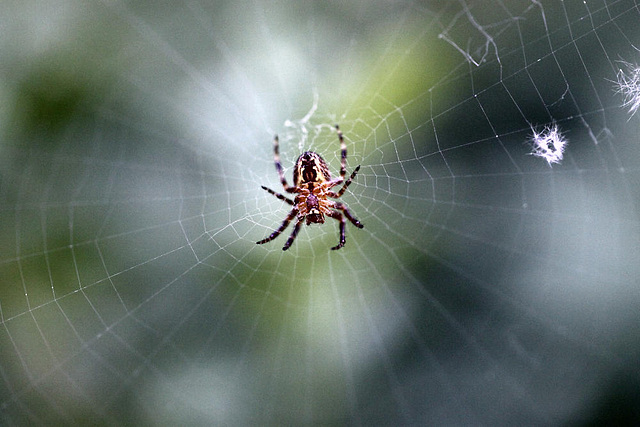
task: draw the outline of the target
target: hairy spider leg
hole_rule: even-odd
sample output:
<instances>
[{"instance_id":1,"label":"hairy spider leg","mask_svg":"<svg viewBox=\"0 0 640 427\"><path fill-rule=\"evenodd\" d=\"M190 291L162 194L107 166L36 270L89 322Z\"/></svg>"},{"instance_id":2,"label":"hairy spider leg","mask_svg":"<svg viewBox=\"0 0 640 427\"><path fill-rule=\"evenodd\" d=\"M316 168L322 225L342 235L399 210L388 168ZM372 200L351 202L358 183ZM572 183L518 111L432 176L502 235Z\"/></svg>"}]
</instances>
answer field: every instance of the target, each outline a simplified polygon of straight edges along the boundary
<instances>
[{"instance_id":1,"label":"hairy spider leg","mask_svg":"<svg viewBox=\"0 0 640 427\"><path fill-rule=\"evenodd\" d=\"M274 239L280 235L286 228L289 224L292 219L297 215L298 211L295 207L289 213L286 218L278 229L273 232L266 238L260 241L256 242L256 244L263 244L268 242Z\"/></svg>"},{"instance_id":2,"label":"hairy spider leg","mask_svg":"<svg viewBox=\"0 0 640 427\"><path fill-rule=\"evenodd\" d=\"M285 196L270 189L265 186L261 186L261 188L265 190L271 194L275 196L279 199L286 202L290 205L294 205L294 202Z\"/></svg>"},{"instance_id":3,"label":"hairy spider leg","mask_svg":"<svg viewBox=\"0 0 640 427\"><path fill-rule=\"evenodd\" d=\"M338 134L341 150L341 166L340 173L341 181L343 181L346 175L346 166L347 150L346 145L342 132L337 124L336 123L335 127Z\"/></svg>"},{"instance_id":4,"label":"hairy spider leg","mask_svg":"<svg viewBox=\"0 0 640 427\"><path fill-rule=\"evenodd\" d=\"M333 191L329 192L329 196L333 198L338 198L342 196L358 172L360 168L360 165L358 165L347 180L342 187L337 193Z\"/></svg>"},{"instance_id":5,"label":"hairy spider leg","mask_svg":"<svg viewBox=\"0 0 640 427\"><path fill-rule=\"evenodd\" d=\"M337 246L330 248L333 250L337 250L341 248L345 245L346 239L346 222L345 217L355 226L359 228L363 228L363 226L351 213L347 207L343 203L337 202L332 202L331 208L338 210L329 211L328 216L337 220L340 222L340 232L339 243Z\"/></svg>"},{"instance_id":6,"label":"hairy spider leg","mask_svg":"<svg viewBox=\"0 0 640 427\"><path fill-rule=\"evenodd\" d=\"M304 217L300 217L297 221L291 234L282 249L284 251L286 251L291 245L295 239L301 227L301 225L304 219Z\"/></svg>"},{"instance_id":7,"label":"hairy spider leg","mask_svg":"<svg viewBox=\"0 0 640 427\"><path fill-rule=\"evenodd\" d=\"M340 222L339 230L339 244L331 248L333 250L337 250L341 248L345 245L346 237L346 221L344 217L340 212L336 211L332 211L327 215L337 220Z\"/></svg>"},{"instance_id":8,"label":"hairy spider leg","mask_svg":"<svg viewBox=\"0 0 640 427\"><path fill-rule=\"evenodd\" d=\"M279 153L279 139L276 134L274 137L274 158L275 166L281 182L285 191L289 193L295 193L295 187L289 186L284 175Z\"/></svg>"},{"instance_id":9,"label":"hairy spider leg","mask_svg":"<svg viewBox=\"0 0 640 427\"><path fill-rule=\"evenodd\" d=\"M346 205L340 202L334 201L330 204L330 207L337 210L342 211L348 220L355 226L359 228L363 228L364 226L363 224L352 215L350 211Z\"/></svg>"}]
</instances>

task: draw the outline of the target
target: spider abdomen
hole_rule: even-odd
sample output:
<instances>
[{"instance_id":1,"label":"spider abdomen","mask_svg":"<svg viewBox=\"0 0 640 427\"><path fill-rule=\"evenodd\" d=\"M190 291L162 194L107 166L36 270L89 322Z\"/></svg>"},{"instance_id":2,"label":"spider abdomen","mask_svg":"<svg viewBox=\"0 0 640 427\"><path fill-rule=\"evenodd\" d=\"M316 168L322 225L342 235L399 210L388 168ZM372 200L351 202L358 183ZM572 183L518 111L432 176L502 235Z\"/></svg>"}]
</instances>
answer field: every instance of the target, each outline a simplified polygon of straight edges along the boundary
<instances>
[{"instance_id":1,"label":"spider abdomen","mask_svg":"<svg viewBox=\"0 0 640 427\"><path fill-rule=\"evenodd\" d=\"M331 178L328 166L324 159L318 154L308 150L299 156L296 162L293 173L293 179L296 186L309 183L317 183L319 184L330 180Z\"/></svg>"}]
</instances>

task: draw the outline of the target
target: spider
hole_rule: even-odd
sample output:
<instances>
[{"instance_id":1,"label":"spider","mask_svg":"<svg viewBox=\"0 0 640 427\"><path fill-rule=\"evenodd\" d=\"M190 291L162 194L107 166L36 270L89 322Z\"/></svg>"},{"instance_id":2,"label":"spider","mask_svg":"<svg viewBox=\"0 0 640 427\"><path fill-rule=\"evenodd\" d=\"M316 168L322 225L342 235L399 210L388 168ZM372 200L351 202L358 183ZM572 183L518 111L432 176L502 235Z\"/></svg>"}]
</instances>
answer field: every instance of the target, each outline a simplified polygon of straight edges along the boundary
<instances>
[{"instance_id":1,"label":"spider","mask_svg":"<svg viewBox=\"0 0 640 427\"><path fill-rule=\"evenodd\" d=\"M335 250L342 248L345 244L345 234L346 222L345 217L356 227L363 228L362 224L353 216L345 204L327 198L338 198L342 196L360 169L359 164L345 182L347 150L343 135L337 124L335 127L339 138L341 149L341 163L340 176L332 179L327 163L318 153L307 151L301 154L296 161L293 173L294 186L288 185L284 175L279 153L279 143L278 136L274 136L274 156L275 166L285 191L296 195L293 201L287 197L264 186L260 187L293 207L281 225L266 238L255 243L263 244L275 239L282 233L293 219L297 217L294 228L282 249L287 250L291 246L297 235L303 222L306 218L306 226L315 223L323 224L326 215L340 222L339 244L330 249ZM334 187L344 183L338 192L330 190Z\"/></svg>"}]
</instances>

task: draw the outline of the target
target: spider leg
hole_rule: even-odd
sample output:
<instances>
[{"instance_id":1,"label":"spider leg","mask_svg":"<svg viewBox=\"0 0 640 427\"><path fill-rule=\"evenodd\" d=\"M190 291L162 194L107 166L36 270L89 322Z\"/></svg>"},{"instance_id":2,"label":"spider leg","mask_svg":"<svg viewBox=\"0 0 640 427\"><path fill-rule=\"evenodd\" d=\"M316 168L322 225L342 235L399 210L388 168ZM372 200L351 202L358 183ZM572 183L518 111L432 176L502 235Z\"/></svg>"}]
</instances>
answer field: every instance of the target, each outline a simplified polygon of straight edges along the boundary
<instances>
[{"instance_id":1,"label":"spider leg","mask_svg":"<svg viewBox=\"0 0 640 427\"><path fill-rule=\"evenodd\" d=\"M335 126L339 138L341 150L341 163L340 176L343 181L346 174L346 162L347 152L346 145L342 132L337 124Z\"/></svg>"},{"instance_id":2,"label":"spider leg","mask_svg":"<svg viewBox=\"0 0 640 427\"><path fill-rule=\"evenodd\" d=\"M295 187L289 186L284 175L279 153L279 139L277 135L275 135L273 145L274 143L274 158L275 166L279 176L281 182L285 191L291 193L295 193Z\"/></svg>"},{"instance_id":3,"label":"spider leg","mask_svg":"<svg viewBox=\"0 0 640 427\"><path fill-rule=\"evenodd\" d=\"M345 228L346 230L346 221L344 217L340 212L336 211L332 211L327 215L339 221L340 223L340 227L339 244L331 248L333 250L337 250L341 248L345 245L346 237Z\"/></svg>"},{"instance_id":4,"label":"spider leg","mask_svg":"<svg viewBox=\"0 0 640 427\"><path fill-rule=\"evenodd\" d=\"M330 206L331 208L336 209L343 212L346 218L355 226L359 228L363 228L364 227L362 223L353 216L350 211L345 204L344 204L340 202L333 202Z\"/></svg>"},{"instance_id":5,"label":"spider leg","mask_svg":"<svg viewBox=\"0 0 640 427\"><path fill-rule=\"evenodd\" d=\"M289 213L286 218L278 229L273 232L266 238L260 241L256 242L256 244L263 244L268 242L278 237L286 228L292 219L297 215L298 211L295 207ZM295 225L298 226L299 222Z\"/></svg>"},{"instance_id":6,"label":"spider leg","mask_svg":"<svg viewBox=\"0 0 640 427\"><path fill-rule=\"evenodd\" d=\"M300 217L297 221L291 234L282 249L284 251L288 249L291 245L295 239L300 229L302 223L304 219L304 217Z\"/></svg>"},{"instance_id":7,"label":"spider leg","mask_svg":"<svg viewBox=\"0 0 640 427\"><path fill-rule=\"evenodd\" d=\"M271 194L275 196L279 199L286 202L290 205L295 205L293 204L295 203L285 196L270 189L264 186L261 186L261 188L265 190Z\"/></svg>"},{"instance_id":8,"label":"spider leg","mask_svg":"<svg viewBox=\"0 0 640 427\"><path fill-rule=\"evenodd\" d=\"M329 196L333 198L338 198L342 196L358 172L360 168L360 165L358 165L347 180L342 187L337 193L333 191L329 192Z\"/></svg>"}]
</instances>

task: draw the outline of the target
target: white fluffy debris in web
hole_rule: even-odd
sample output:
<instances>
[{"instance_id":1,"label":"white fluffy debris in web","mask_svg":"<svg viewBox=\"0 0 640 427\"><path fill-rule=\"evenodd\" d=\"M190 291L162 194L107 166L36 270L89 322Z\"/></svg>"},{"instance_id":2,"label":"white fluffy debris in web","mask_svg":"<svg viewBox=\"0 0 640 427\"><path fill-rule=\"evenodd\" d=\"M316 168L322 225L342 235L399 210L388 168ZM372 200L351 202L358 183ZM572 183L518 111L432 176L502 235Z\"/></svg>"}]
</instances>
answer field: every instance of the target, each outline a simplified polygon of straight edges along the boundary
<instances>
[{"instance_id":1,"label":"white fluffy debris in web","mask_svg":"<svg viewBox=\"0 0 640 427\"><path fill-rule=\"evenodd\" d=\"M623 95L623 107L628 107L630 116L632 116L637 112L640 107L640 67L626 62L620 62L625 66L626 70L620 69L617 74L617 81L615 82L615 92Z\"/></svg>"},{"instance_id":2,"label":"white fluffy debris in web","mask_svg":"<svg viewBox=\"0 0 640 427\"><path fill-rule=\"evenodd\" d=\"M543 130L539 132L532 128L533 135L529 139L532 149L531 155L545 159L550 166L555 163L559 164L563 159L563 154L568 142L564 137L560 131L557 124L555 124L545 126Z\"/></svg>"}]
</instances>

